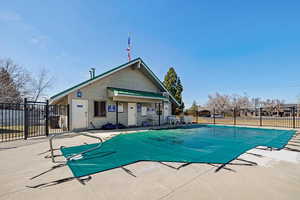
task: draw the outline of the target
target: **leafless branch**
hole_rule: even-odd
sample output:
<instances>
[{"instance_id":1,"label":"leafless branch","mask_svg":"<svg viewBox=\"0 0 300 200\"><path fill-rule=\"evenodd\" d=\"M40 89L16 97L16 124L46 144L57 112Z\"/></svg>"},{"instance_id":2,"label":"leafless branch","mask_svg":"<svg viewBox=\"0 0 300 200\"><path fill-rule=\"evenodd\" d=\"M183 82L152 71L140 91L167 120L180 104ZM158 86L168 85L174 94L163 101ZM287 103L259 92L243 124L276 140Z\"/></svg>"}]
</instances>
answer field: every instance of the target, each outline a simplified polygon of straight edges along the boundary
<instances>
[{"instance_id":1,"label":"leafless branch","mask_svg":"<svg viewBox=\"0 0 300 200\"><path fill-rule=\"evenodd\" d=\"M29 93L29 88L30 76L29 72L22 67L21 67L16 64L10 59L1 59L0 62L0 101L3 102L8 102L10 103L15 102L19 102L23 99L21 98L25 96Z\"/></svg>"},{"instance_id":2,"label":"leafless branch","mask_svg":"<svg viewBox=\"0 0 300 200\"><path fill-rule=\"evenodd\" d=\"M37 77L32 79L32 99L35 101L39 100L41 97L41 96L45 95L46 91L52 87L53 79L54 78L49 76L49 72L44 68L42 68L39 72L37 76Z\"/></svg>"}]
</instances>

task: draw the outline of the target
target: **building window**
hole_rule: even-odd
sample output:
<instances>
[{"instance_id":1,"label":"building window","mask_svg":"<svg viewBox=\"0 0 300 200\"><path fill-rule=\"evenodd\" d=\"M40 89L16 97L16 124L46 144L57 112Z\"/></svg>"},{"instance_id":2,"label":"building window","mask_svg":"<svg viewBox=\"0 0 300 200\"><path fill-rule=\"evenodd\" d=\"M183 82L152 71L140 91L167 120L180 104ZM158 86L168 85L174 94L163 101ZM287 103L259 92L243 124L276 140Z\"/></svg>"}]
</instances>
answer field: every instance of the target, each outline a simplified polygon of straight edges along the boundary
<instances>
[{"instance_id":1,"label":"building window","mask_svg":"<svg viewBox=\"0 0 300 200\"><path fill-rule=\"evenodd\" d=\"M104 101L94 101L94 116L97 117L105 117L106 115L106 102Z\"/></svg>"}]
</instances>

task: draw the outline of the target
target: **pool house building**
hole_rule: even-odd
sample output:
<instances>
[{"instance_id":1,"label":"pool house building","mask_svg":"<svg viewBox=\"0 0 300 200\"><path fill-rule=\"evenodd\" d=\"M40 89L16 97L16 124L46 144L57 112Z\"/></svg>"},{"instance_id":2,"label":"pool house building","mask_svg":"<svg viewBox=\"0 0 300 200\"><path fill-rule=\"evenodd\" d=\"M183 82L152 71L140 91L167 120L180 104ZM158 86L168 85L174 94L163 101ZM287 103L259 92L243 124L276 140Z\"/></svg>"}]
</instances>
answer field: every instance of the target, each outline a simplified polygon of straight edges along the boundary
<instances>
[{"instance_id":1,"label":"pool house building","mask_svg":"<svg viewBox=\"0 0 300 200\"><path fill-rule=\"evenodd\" d=\"M71 130L82 129L91 129L100 128L104 125L109 123L114 124L121 124L127 127L145 126L158 125L166 123L168 118L172 113L172 106L179 106L178 102L173 97L157 77L143 61L140 57L110 70L106 72L96 76L92 72L90 79L63 91L51 97L50 104L55 105L64 105L69 104L69 118L68 123Z\"/></svg>"}]
</instances>

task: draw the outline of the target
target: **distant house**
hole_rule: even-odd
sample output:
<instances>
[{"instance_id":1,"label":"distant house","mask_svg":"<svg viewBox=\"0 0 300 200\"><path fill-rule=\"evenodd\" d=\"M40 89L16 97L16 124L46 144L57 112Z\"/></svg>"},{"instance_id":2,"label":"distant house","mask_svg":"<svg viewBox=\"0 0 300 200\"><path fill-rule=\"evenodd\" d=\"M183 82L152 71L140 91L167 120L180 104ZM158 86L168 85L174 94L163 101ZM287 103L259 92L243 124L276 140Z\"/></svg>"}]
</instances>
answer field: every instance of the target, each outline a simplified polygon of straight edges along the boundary
<instances>
[{"instance_id":1,"label":"distant house","mask_svg":"<svg viewBox=\"0 0 300 200\"><path fill-rule=\"evenodd\" d=\"M211 115L211 111L207 108L202 107L198 107L198 116L203 117L210 117Z\"/></svg>"},{"instance_id":2,"label":"distant house","mask_svg":"<svg viewBox=\"0 0 300 200\"><path fill-rule=\"evenodd\" d=\"M294 115L298 115L299 114L298 111L298 105L296 104L282 104L277 106L276 106L273 111L272 114L274 116L285 117L289 117L293 115L294 112Z\"/></svg>"},{"instance_id":3,"label":"distant house","mask_svg":"<svg viewBox=\"0 0 300 200\"><path fill-rule=\"evenodd\" d=\"M253 107L239 108L235 108L235 112L236 116L241 117L256 117L262 115L262 116L283 117L289 117L293 116L293 112L295 116L300 117L300 110L298 104L281 104L279 105L263 107L259 107L255 108ZM203 117L208 117L213 115L214 113L214 109L209 108L200 106L198 106L198 116ZM233 107L223 112L227 115L233 115L234 109ZM216 109L216 114L221 114L219 113L221 112Z\"/></svg>"},{"instance_id":4,"label":"distant house","mask_svg":"<svg viewBox=\"0 0 300 200\"><path fill-rule=\"evenodd\" d=\"M69 125L71 130L74 129L100 128L105 124L109 123L116 124L120 123L126 126L158 125L166 122L167 117L171 115L172 106L180 106L175 99L168 91L157 77L143 61L140 57L136 59L105 72L59 93L51 97L51 104L70 104L70 116Z\"/></svg>"},{"instance_id":5,"label":"distant house","mask_svg":"<svg viewBox=\"0 0 300 200\"><path fill-rule=\"evenodd\" d=\"M261 115L264 116L283 117L289 117L293 116L293 113L296 116L300 116L299 108L297 104L277 104L279 105L254 108L240 108L238 112L240 116L259 116L260 114L260 112L262 112Z\"/></svg>"}]
</instances>

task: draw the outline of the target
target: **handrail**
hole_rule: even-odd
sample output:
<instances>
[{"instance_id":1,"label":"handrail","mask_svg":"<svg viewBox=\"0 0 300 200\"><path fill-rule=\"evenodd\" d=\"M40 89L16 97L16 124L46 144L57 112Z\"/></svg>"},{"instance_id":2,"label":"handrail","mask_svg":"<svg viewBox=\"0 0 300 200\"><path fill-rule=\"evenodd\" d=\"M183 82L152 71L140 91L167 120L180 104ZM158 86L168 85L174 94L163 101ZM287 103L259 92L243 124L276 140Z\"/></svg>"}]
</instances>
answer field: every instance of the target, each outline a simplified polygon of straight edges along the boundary
<instances>
[{"instance_id":1,"label":"handrail","mask_svg":"<svg viewBox=\"0 0 300 200\"><path fill-rule=\"evenodd\" d=\"M98 145L94 147L81 152L70 156L66 158L67 160L67 162L73 158L77 156L82 155L86 153L97 149L101 147L103 142L102 138L97 136L86 134L88 133L77 133L77 135L80 135L97 139L100 141ZM54 163L58 163L59 162L55 161L54 157L53 140L54 138L63 136L65 134L69 132L66 132L61 134L51 136L49 139L50 149L52 162Z\"/></svg>"}]
</instances>

